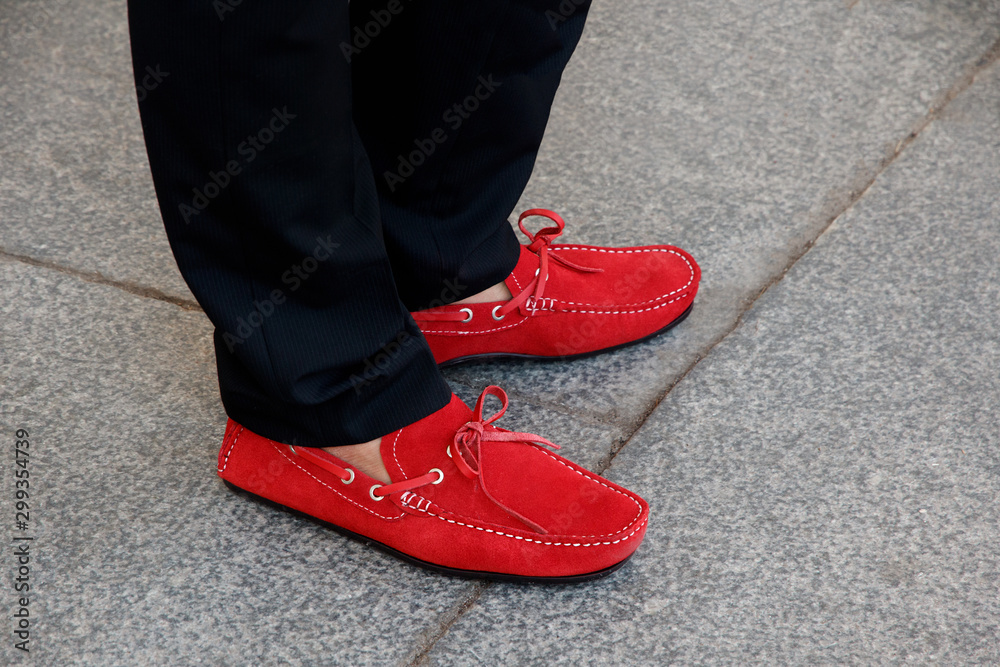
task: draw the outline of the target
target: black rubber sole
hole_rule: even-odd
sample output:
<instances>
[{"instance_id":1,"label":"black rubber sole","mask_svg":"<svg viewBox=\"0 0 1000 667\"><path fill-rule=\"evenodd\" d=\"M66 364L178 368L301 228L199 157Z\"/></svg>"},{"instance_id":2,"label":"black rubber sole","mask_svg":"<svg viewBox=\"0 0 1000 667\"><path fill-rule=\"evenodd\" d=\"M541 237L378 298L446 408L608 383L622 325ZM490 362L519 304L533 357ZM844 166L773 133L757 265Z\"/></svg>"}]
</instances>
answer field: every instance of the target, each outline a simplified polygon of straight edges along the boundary
<instances>
[{"instance_id":1,"label":"black rubber sole","mask_svg":"<svg viewBox=\"0 0 1000 667\"><path fill-rule=\"evenodd\" d=\"M686 319L691 312L694 306L693 302L684 312L664 327L644 337L618 345L578 354L558 356L547 356L510 353L488 353L459 357L440 363L439 368L445 368L464 363L503 360L510 360L559 361L581 359L628 347L651 339L671 329Z\"/></svg>"},{"instance_id":2,"label":"black rubber sole","mask_svg":"<svg viewBox=\"0 0 1000 667\"><path fill-rule=\"evenodd\" d=\"M341 527L249 492L223 479L224 484L236 493L264 505L279 509L303 518L367 545L376 548L405 562L444 575L469 579L478 579L509 583L552 584L576 584L606 577L621 568L631 556L607 568L593 572L578 575L555 577L535 577L469 570L445 567L415 558L377 541Z\"/></svg>"}]
</instances>

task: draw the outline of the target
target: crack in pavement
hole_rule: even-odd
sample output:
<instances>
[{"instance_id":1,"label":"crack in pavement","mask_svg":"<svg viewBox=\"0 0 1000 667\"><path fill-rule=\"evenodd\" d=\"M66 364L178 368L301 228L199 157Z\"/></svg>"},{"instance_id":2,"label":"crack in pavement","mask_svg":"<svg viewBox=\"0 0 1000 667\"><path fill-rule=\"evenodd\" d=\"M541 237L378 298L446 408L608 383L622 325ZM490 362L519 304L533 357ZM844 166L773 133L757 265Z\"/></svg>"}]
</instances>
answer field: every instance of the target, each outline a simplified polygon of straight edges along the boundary
<instances>
[{"instance_id":1,"label":"crack in pavement","mask_svg":"<svg viewBox=\"0 0 1000 667\"><path fill-rule=\"evenodd\" d=\"M966 66L954 84L936 99L923 118L917 121L903 138L896 142L893 150L880 160L875 170L852 187L847 199L835 207L817 233L801 247L798 253L792 256L781 271L762 286L756 295L745 302L731 326L705 347L685 370L671 382L641 417L636 427L624 437L621 443L611 449L594 470L602 476L611 466L615 458L631 441L673 389L704 359L724 340L742 324L743 317L769 289L783 280L786 275L815 245L839 218L861 200L876 181L921 134L935 121L939 118L948 105L975 82L977 76L982 73L1000 60L1000 37L990 48L970 65Z\"/></svg>"},{"instance_id":2,"label":"crack in pavement","mask_svg":"<svg viewBox=\"0 0 1000 667\"><path fill-rule=\"evenodd\" d=\"M419 667L428 664L430 652L438 642L451 628L481 597L495 583L490 581L481 581L474 584L467 595L449 610L443 614L444 620L433 632L429 632L425 641L419 642L408 658L401 663L406 667Z\"/></svg>"},{"instance_id":3,"label":"crack in pavement","mask_svg":"<svg viewBox=\"0 0 1000 667\"><path fill-rule=\"evenodd\" d=\"M53 270L95 284L113 287L134 295L166 302L188 311L203 311L196 301L170 295L158 289L130 282L112 279L96 271L86 271L67 266L50 260L45 260L22 254L11 252L0 246L0 259L10 261L18 262L32 266Z\"/></svg>"},{"instance_id":4,"label":"crack in pavement","mask_svg":"<svg viewBox=\"0 0 1000 667\"><path fill-rule=\"evenodd\" d=\"M862 199L877 179L940 115L951 102L974 83L977 76L1000 60L1000 38L963 73L953 85L933 103L927 114L915 124L909 132L895 144L893 151L879 162L878 167L850 191L850 196L832 211L818 232L806 242L797 254L793 255L779 273L763 285L756 295L745 303L731 326L705 347L681 374L674 379L641 417L636 427L624 437L620 444L612 448L593 470L601 476L610 468L617 455L627 446L667 395L716 347L741 325L744 316L770 288L782 281L787 273L807 254L838 219ZM493 582L485 582L473 589L472 593L446 613L441 624L411 655L405 663L406 667L419 667L428 664L430 653L434 647L467 612L472 609L485 592L493 586Z\"/></svg>"}]
</instances>

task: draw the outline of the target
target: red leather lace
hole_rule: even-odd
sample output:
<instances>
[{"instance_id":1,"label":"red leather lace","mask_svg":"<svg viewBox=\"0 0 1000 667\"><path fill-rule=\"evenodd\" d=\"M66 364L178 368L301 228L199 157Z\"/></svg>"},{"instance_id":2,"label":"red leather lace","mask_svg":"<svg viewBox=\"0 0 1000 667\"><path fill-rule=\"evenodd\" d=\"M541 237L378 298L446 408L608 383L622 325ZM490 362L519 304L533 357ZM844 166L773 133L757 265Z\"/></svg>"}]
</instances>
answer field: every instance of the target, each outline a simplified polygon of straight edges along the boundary
<instances>
[{"instance_id":1,"label":"red leather lace","mask_svg":"<svg viewBox=\"0 0 1000 667\"><path fill-rule=\"evenodd\" d=\"M508 431L492 426L507 410L509 402L506 392L498 386L489 386L481 393L474 410L474 419L460 427L446 451L460 473L468 479L478 479L480 489L494 504L538 533L548 533L544 528L497 500L489 491L481 462L481 454L484 443L495 442L514 442L541 447L547 447L558 450L558 445L535 434ZM437 468L423 475L389 484L372 486L369 492L373 499L380 500L395 493L409 491L426 485L441 483L445 474ZM333 457L322 449L304 447L292 448L293 453L335 475L346 484L353 482L355 477L354 470L340 466ZM484 419L485 401L490 395L501 399L501 408L492 415Z\"/></svg>"},{"instance_id":2,"label":"red leather lace","mask_svg":"<svg viewBox=\"0 0 1000 667\"><path fill-rule=\"evenodd\" d=\"M550 244L564 231L565 223L561 216L547 209L531 209L525 211L519 216L518 225L521 230L530 240L527 249L539 256L539 268L532 280L516 295L502 306L494 310L494 319L501 319L533 297L534 304L542 301L548 275L550 259L571 269L583 272L597 273L604 269L585 267L574 263L556 254L550 254ZM412 314L415 320L422 321L469 321L469 315L461 310L428 310ZM545 217L557 225L546 227L533 234L524 227L524 220L534 216Z\"/></svg>"},{"instance_id":3,"label":"red leather lace","mask_svg":"<svg viewBox=\"0 0 1000 667\"><path fill-rule=\"evenodd\" d=\"M518 442L538 446L543 446L558 450L559 446L546 439L534 434L501 430L490 425L505 413L509 403L506 393L502 388L490 385L484 390L477 402L474 413L475 419L462 426L455 435L453 442L448 448L448 453L459 470L466 478L473 479L478 478L480 487L485 495L496 505L512 516L539 533L546 534L546 530L536 523L500 502L489 491L480 461L482 444L489 442ZM502 403L501 409L484 421L483 412L486 398L491 395L500 399Z\"/></svg>"}]
</instances>

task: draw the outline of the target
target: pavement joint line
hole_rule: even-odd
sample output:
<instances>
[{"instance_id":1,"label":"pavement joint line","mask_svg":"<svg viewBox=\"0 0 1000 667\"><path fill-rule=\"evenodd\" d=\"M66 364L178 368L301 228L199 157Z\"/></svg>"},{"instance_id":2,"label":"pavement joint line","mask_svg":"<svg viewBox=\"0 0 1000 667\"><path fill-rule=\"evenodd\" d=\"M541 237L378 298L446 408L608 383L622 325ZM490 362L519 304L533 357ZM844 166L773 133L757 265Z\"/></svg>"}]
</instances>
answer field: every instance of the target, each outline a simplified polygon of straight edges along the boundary
<instances>
[{"instance_id":1,"label":"pavement joint line","mask_svg":"<svg viewBox=\"0 0 1000 667\"><path fill-rule=\"evenodd\" d=\"M618 426L614 421L603 419L599 416L595 417L591 414L587 414L582 411L570 408L553 401L540 400L537 396L523 393L515 389L510 390L504 389L508 397L534 405L542 408L549 409L560 414L572 417L591 425L596 426Z\"/></svg>"},{"instance_id":2,"label":"pavement joint line","mask_svg":"<svg viewBox=\"0 0 1000 667\"><path fill-rule=\"evenodd\" d=\"M160 290L150 287L109 278L96 271L86 271L66 266L57 262L39 259L31 256L12 252L0 246L0 259L17 262L33 266L52 270L95 284L113 287L136 296L162 301L176 306L184 310L202 312L202 308L194 301L170 295Z\"/></svg>"},{"instance_id":3,"label":"pavement joint line","mask_svg":"<svg viewBox=\"0 0 1000 667\"><path fill-rule=\"evenodd\" d=\"M797 254L792 255L782 270L775 276L764 284L755 296L745 302L730 327L722 333L704 349L680 375L675 378L651 404L647 411L642 415L633 429L625 434L618 445L612 447L595 468L594 472L602 476L611 466L617 456L631 441L673 389L692 372L697 365L731 334L742 325L744 315L753 308L762 296L774 286L781 282L790 270L812 249L822 236L826 234L836 221L864 197L877 180L897 159L942 113L948 105L975 82L976 77L1000 61L1000 37L989 49L964 69L957 79L930 107L924 117L917 121L906 135L896 143L891 153L880 160L875 170L857 187L852 188L848 199L833 211L811 240L804 243Z\"/></svg>"},{"instance_id":4,"label":"pavement joint line","mask_svg":"<svg viewBox=\"0 0 1000 667\"><path fill-rule=\"evenodd\" d=\"M437 628L425 641L421 642L401 664L407 667L421 667L427 664L430 652L438 642L451 628L481 597L484 593L492 587L494 582L488 581L482 581L474 584L471 588L469 594L457 603L448 611L443 614L443 620Z\"/></svg>"},{"instance_id":5,"label":"pavement joint line","mask_svg":"<svg viewBox=\"0 0 1000 667\"><path fill-rule=\"evenodd\" d=\"M737 327L742 317L767 290L782 279L789 269L811 249L813 245L829 228L837 218L852 207L867 191L883 171L936 119L948 104L972 84L978 74L987 69L1000 59L1000 39L998 39L958 80L929 110L925 117L915 125L908 135L898 141L892 154L882 159L876 171L854 192L845 206L839 208L814 237L804 245L799 253L793 257L778 276L765 284L757 296L750 300L740 312L733 327L707 347L706 354ZM52 261L12 252L0 246L0 258L58 271L91 283L114 287L137 296L163 301L191 311L204 311L198 303L189 299L172 296L156 288L109 278L98 272L80 270ZM661 397L653 403L653 410L676 383L673 383ZM648 417L648 412L639 423L638 430ZM852 8L861 0L853 0L848 9ZM705 356L701 355L695 363Z\"/></svg>"},{"instance_id":6,"label":"pavement joint line","mask_svg":"<svg viewBox=\"0 0 1000 667\"><path fill-rule=\"evenodd\" d=\"M542 408L549 409L562 415L569 416L593 426L608 426L615 427L619 426L618 422L606 413L594 413L567 407L554 401L543 400L533 394L521 392L515 389L503 388L509 398L528 403ZM483 387L482 383L463 374L456 377L449 377L448 381L474 392L481 392ZM530 364L539 363L560 363L554 360L531 360L524 363Z\"/></svg>"}]
</instances>

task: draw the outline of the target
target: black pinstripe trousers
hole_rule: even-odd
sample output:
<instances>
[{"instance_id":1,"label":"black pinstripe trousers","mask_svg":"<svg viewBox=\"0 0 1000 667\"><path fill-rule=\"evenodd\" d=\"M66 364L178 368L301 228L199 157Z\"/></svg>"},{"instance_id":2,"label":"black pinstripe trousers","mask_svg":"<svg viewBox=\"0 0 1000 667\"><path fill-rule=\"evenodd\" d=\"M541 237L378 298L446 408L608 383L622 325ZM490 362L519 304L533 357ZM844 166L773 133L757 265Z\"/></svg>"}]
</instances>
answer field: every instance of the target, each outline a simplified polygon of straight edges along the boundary
<instances>
[{"instance_id":1,"label":"black pinstripe trousers","mask_svg":"<svg viewBox=\"0 0 1000 667\"><path fill-rule=\"evenodd\" d=\"M183 276L214 325L221 397L229 415L251 430L281 442L313 447L364 442L413 422L446 405L451 393L408 312L463 298L504 280L518 259L519 248L507 218L529 178L561 74L582 32L588 0L237 0L129 0L129 20L140 113L155 187L169 241Z\"/></svg>"}]
</instances>

